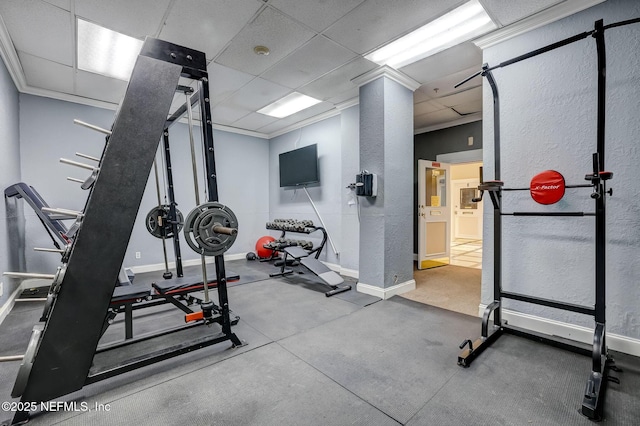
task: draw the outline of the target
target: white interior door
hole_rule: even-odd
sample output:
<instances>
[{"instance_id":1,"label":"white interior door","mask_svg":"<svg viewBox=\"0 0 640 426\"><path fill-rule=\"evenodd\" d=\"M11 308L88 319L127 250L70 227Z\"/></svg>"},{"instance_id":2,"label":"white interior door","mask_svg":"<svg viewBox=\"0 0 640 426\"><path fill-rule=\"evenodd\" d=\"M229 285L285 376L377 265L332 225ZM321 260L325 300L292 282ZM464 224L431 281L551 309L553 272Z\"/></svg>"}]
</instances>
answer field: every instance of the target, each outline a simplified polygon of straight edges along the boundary
<instances>
[{"instance_id":1,"label":"white interior door","mask_svg":"<svg viewBox=\"0 0 640 426\"><path fill-rule=\"evenodd\" d=\"M424 269L449 264L450 259L451 211L451 196L448 184L450 177L450 165L446 163L423 160L418 160L418 189L419 193L418 200L418 269Z\"/></svg>"},{"instance_id":2,"label":"white interior door","mask_svg":"<svg viewBox=\"0 0 640 426\"><path fill-rule=\"evenodd\" d=\"M453 239L467 239L478 240L482 239L482 212L483 202L473 202L472 199L479 196L477 188L479 184L479 179L463 179L452 181L453 221Z\"/></svg>"}]
</instances>

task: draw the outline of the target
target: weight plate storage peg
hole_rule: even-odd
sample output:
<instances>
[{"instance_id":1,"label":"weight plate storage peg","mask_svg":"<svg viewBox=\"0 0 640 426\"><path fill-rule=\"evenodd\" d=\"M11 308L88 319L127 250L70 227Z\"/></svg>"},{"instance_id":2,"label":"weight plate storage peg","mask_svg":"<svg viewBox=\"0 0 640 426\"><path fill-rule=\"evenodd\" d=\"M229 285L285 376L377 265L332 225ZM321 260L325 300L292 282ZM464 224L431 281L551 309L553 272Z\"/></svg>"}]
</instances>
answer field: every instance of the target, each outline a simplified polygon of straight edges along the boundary
<instances>
[{"instance_id":1,"label":"weight plate storage peg","mask_svg":"<svg viewBox=\"0 0 640 426\"><path fill-rule=\"evenodd\" d=\"M147 215L145 221L146 228L151 235L157 238L173 238L173 231L172 224L169 220L170 205L163 205L152 208ZM181 212L176 207L176 213L178 225L178 233L182 230L184 222L184 218Z\"/></svg>"},{"instance_id":2,"label":"weight plate storage peg","mask_svg":"<svg viewBox=\"0 0 640 426\"><path fill-rule=\"evenodd\" d=\"M213 202L207 202L193 209L189 214L185 222L184 231L185 238L189 246L198 253L210 256L216 256L225 253L233 244L237 236L238 221L235 215L231 209L219 203Z\"/></svg>"}]
</instances>

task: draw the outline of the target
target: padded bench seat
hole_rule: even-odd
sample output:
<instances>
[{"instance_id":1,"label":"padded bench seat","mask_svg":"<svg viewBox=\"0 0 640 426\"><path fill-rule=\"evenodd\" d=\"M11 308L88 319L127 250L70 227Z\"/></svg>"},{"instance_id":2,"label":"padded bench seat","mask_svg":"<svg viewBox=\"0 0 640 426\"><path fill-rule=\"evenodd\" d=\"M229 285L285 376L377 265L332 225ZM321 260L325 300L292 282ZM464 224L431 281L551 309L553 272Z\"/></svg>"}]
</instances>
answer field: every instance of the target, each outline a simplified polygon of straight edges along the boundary
<instances>
[{"instance_id":1,"label":"padded bench seat","mask_svg":"<svg viewBox=\"0 0 640 426\"><path fill-rule=\"evenodd\" d=\"M111 304L115 304L138 299L144 299L151 296L151 289L145 284L136 284L138 285L122 286L116 287L112 296L111 300Z\"/></svg>"},{"instance_id":2,"label":"padded bench seat","mask_svg":"<svg viewBox=\"0 0 640 426\"><path fill-rule=\"evenodd\" d=\"M204 287L202 281L195 281L194 283L193 277L183 277L175 279L159 281L151 284L158 294L164 294L187 293L202 290ZM239 274L230 271L226 273L227 282L240 280ZM209 280L208 287L214 289L217 285L217 281L215 278Z\"/></svg>"}]
</instances>

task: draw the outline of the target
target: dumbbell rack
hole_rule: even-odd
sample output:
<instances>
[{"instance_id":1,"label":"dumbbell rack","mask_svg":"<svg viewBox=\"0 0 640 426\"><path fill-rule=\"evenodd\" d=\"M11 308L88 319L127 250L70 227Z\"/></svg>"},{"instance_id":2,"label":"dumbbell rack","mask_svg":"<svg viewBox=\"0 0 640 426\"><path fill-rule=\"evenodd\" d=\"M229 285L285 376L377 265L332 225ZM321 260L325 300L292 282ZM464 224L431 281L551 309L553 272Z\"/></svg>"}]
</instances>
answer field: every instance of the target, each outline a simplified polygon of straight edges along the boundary
<instances>
[{"instance_id":1,"label":"dumbbell rack","mask_svg":"<svg viewBox=\"0 0 640 426\"><path fill-rule=\"evenodd\" d=\"M271 230L277 230L283 232L278 239L284 239L287 232L305 234L310 234L317 231L321 232L323 236L320 245L308 251L310 255L314 255L315 259L318 259L327 242L328 236L326 230L322 227L318 227L314 226L312 221L310 220L297 221L292 219L276 219L272 222L266 222L266 229Z\"/></svg>"},{"instance_id":2,"label":"dumbbell rack","mask_svg":"<svg viewBox=\"0 0 640 426\"><path fill-rule=\"evenodd\" d=\"M194 341L162 349L120 364L96 370L92 366L119 271L124 257L160 139L165 128L170 106L181 76L201 81L200 100L203 136L205 147L209 202L218 200L206 61L204 53L147 37L138 58L99 163L98 172L81 216L82 222L71 247L66 272L60 279L54 299L42 322L35 326L12 396L21 398L23 402L45 402L80 389L85 385L105 379L207 346L229 340L235 345L242 345L241 341L231 330L223 255L215 256L220 315L213 320L221 325L222 331L202 336ZM11 424L25 423L29 417L28 411L17 411ZM140 337L127 343L136 343L150 337ZM183 325L162 334L184 329ZM104 352L115 348L100 348Z\"/></svg>"}]
</instances>

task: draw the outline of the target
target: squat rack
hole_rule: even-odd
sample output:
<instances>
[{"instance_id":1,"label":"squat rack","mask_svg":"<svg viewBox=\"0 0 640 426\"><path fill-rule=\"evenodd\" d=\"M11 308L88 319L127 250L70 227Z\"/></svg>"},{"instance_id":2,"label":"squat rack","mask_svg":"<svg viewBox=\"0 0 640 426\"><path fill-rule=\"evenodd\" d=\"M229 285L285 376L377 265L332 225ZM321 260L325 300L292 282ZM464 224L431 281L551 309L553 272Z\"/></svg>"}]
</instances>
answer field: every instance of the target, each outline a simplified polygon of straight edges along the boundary
<instances>
[{"instance_id":1,"label":"squat rack","mask_svg":"<svg viewBox=\"0 0 640 426\"><path fill-rule=\"evenodd\" d=\"M482 320L481 337L474 341L466 340L459 346L463 351L458 357L458 364L466 367L505 332L531 339L592 357L592 369L586 384L581 411L588 418L596 420L602 418L602 406L607 380L619 382L617 378L608 376L609 369L619 371L608 354L605 336L606 310L606 280L605 265L606 243L606 195L612 195L612 189L606 190L606 181L612 178L612 173L605 171L606 54L604 32L608 29L640 22L640 18L605 25L602 20L596 21L593 29L510 59L492 67L485 63L480 71L457 84L456 88L479 75L486 77L492 91L493 103L495 176L494 181L480 182L480 196L476 201L481 200L485 190L489 193L494 209L493 223L494 229L494 283L493 288L494 300L486 307ZM501 203L502 191L530 190L527 188L504 188L500 173L500 116L498 86L491 71L505 67L573 43L591 36L595 38L597 53L597 152L593 154L593 171L584 177L590 184L570 185L566 187L592 187L594 191L591 195L595 202L595 212L515 212L503 213ZM595 306L584 306L505 291L502 288L502 216L595 216ZM596 322L592 347L508 325L502 321L502 299L510 299L593 316ZM493 313L493 327L488 323Z\"/></svg>"}]
</instances>

